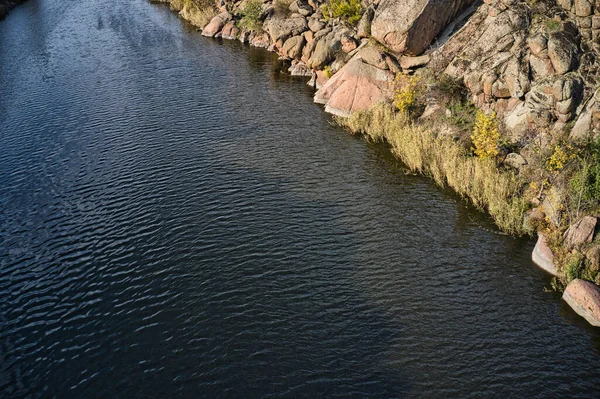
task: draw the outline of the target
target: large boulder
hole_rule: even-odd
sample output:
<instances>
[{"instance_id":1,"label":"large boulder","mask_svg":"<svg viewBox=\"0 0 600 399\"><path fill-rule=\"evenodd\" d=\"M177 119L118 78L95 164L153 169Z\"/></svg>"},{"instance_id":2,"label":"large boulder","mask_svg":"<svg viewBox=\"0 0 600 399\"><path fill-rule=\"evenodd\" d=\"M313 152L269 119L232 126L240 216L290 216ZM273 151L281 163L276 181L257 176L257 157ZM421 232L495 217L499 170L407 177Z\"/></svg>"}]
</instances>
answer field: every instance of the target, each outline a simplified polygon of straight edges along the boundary
<instances>
[{"instance_id":1,"label":"large boulder","mask_svg":"<svg viewBox=\"0 0 600 399\"><path fill-rule=\"evenodd\" d=\"M391 93L394 74L388 71L380 69L365 63L359 58L354 58L349 62L315 93L314 101L318 103L326 104L325 111L343 117L349 116L354 112L368 109L372 107L376 104L389 98Z\"/></svg>"},{"instance_id":2,"label":"large boulder","mask_svg":"<svg viewBox=\"0 0 600 399\"><path fill-rule=\"evenodd\" d=\"M280 51L281 54L290 58L294 59L300 56L302 52L302 49L306 42L305 37L301 35L302 36L296 36L292 37L285 41L281 50Z\"/></svg>"},{"instance_id":3,"label":"large boulder","mask_svg":"<svg viewBox=\"0 0 600 399\"><path fill-rule=\"evenodd\" d=\"M534 248L532 255L532 260L535 264L543 269L549 273L555 276L557 275L557 271L555 266L553 262L554 258L553 252L549 247L546 239L544 235L540 234L538 236L538 240Z\"/></svg>"},{"instance_id":4,"label":"large boulder","mask_svg":"<svg viewBox=\"0 0 600 399\"><path fill-rule=\"evenodd\" d=\"M585 141L593 137L594 131L593 121L594 119L594 112L598 112L600 108L600 102L594 97L592 97L580 114L570 133L570 138L576 140Z\"/></svg>"},{"instance_id":5,"label":"large boulder","mask_svg":"<svg viewBox=\"0 0 600 399\"><path fill-rule=\"evenodd\" d=\"M553 67L557 74L564 74L577 68L579 50L577 45L573 38L568 34L564 32L553 32L548 41L548 56L550 59Z\"/></svg>"},{"instance_id":6,"label":"large boulder","mask_svg":"<svg viewBox=\"0 0 600 399\"><path fill-rule=\"evenodd\" d=\"M235 21L229 21L223 28L221 32L220 31L221 36L223 39L234 40L239 36L240 32L239 28L236 25Z\"/></svg>"},{"instance_id":7,"label":"large boulder","mask_svg":"<svg viewBox=\"0 0 600 399\"><path fill-rule=\"evenodd\" d=\"M232 16L227 11L216 16L203 28L202 32L202 36L213 37L220 32L227 22L231 20Z\"/></svg>"},{"instance_id":8,"label":"large boulder","mask_svg":"<svg viewBox=\"0 0 600 399\"><path fill-rule=\"evenodd\" d=\"M263 29L270 34L271 39L274 43L280 40L284 42L286 40L290 37L299 35L308 29L308 25L306 20L304 17L288 18L290 19L279 18L277 15L264 22Z\"/></svg>"},{"instance_id":9,"label":"large boulder","mask_svg":"<svg viewBox=\"0 0 600 399\"><path fill-rule=\"evenodd\" d=\"M377 40L395 52L411 55L420 55L431 43L436 36L441 33L452 20L466 8L473 4L476 0L382 0L377 9L371 25L371 35Z\"/></svg>"},{"instance_id":10,"label":"large boulder","mask_svg":"<svg viewBox=\"0 0 600 399\"><path fill-rule=\"evenodd\" d=\"M342 26L338 26L332 30L324 29L314 34L314 42L312 42L306 47L307 53L311 53L310 58L306 62L308 66L314 69L320 69L334 60L336 56L342 49L342 39L350 36L350 31L346 28Z\"/></svg>"},{"instance_id":11,"label":"large boulder","mask_svg":"<svg viewBox=\"0 0 600 399\"><path fill-rule=\"evenodd\" d=\"M562 298L575 312L586 319L592 326L600 327L600 290L596 285L588 281L576 279L570 282L563 294Z\"/></svg>"}]
</instances>

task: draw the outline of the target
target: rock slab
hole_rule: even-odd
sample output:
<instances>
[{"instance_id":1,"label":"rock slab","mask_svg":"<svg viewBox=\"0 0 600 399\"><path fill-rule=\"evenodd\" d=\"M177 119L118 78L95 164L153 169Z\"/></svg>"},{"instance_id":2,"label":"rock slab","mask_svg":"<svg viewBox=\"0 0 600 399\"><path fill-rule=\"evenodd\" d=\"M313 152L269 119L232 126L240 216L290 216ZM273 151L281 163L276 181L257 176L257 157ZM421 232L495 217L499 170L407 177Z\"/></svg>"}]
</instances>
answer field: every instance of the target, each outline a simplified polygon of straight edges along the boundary
<instances>
[{"instance_id":1,"label":"rock slab","mask_svg":"<svg viewBox=\"0 0 600 399\"><path fill-rule=\"evenodd\" d=\"M532 255L532 261L538 266L545 270L552 275L557 276L557 271L555 266L553 262L554 258L553 254L547 243L545 236L541 234L538 235L538 240L534 248Z\"/></svg>"},{"instance_id":2,"label":"rock slab","mask_svg":"<svg viewBox=\"0 0 600 399\"><path fill-rule=\"evenodd\" d=\"M326 104L325 111L341 117L348 117L354 112L368 109L389 97L389 93L394 76L391 72L377 68L371 65L364 63L362 59L357 57L353 59L340 70L315 93L314 101L322 104Z\"/></svg>"},{"instance_id":3,"label":"rock slab","mask_svg":"<svg viewBox=\"0 0 600 399\"><path fill-rule=\"evenodd\" d=\"M371 26L371 35L378 41L397 53L404 53L408 55L420 55L447 26L457 16L464 10L475 2L474 0L382 0L376 10Z\"/></svg>"}]
</instances>

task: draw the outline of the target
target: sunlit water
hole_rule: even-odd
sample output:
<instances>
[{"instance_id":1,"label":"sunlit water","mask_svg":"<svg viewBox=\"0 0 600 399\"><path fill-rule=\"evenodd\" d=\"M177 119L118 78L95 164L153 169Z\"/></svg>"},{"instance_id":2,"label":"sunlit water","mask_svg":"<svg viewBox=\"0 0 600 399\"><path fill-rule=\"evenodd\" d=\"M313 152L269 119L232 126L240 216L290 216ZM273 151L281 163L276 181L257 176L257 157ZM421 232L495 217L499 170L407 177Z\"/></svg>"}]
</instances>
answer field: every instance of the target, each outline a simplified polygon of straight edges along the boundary
<instances>
[{"instance_id":1,"label":"sunlit water","mask_svg":"<svg viewBox=\"0 0 600 399\"><path fill-rule=\"evenodd\" d=\"M556 294L545 292L550 278L531 263L532 241L500 235L488 218L424 178L408 174L384 146L372 146L334 126L313 100L305 81L280 73L274 55L236 43L203 38L164 7L137 0L28 0L0 24L0 388L3 397L286 397L506 398L597 397L600 393L600 333L572 312Z\"/></svg>"}]
</instances>

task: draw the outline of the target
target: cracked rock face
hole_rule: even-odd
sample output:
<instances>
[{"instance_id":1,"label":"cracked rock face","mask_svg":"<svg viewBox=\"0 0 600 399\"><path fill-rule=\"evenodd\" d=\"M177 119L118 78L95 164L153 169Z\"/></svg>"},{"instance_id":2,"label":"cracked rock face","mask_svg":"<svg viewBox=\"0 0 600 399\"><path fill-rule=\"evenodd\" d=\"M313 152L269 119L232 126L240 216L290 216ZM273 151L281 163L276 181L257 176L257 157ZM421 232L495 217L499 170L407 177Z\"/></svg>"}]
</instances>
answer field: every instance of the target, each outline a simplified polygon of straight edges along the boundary
<instances>
[{"instance_id":1,"label":"cracked rock face","mask_svg":"<svg viewBox=\"0 0 600 399\"><path fill-rule=\"evenodd\" d=\"M408 55L420 55L431 43L438 34L459 14L466 8L474 3L474 0L382 0L377 9L371 27L371 33L373 37L396 53L404 53Z\"/></svg>"}]
</instances>

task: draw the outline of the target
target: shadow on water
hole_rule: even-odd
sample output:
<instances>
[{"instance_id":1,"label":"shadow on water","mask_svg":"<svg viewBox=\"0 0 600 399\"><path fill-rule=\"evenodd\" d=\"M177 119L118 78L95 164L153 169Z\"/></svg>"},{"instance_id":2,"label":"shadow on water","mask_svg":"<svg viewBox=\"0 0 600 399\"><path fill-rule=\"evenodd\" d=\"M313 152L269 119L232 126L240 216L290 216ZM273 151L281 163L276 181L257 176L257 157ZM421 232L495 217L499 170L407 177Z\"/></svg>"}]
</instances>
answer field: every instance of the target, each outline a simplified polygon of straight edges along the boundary
<instances>
[{"instance_id":1,"label":"shadow on water","mask_svg":"<svg viewBox=\"0 0 600 399\"><path fill-rule=\"evenodd\" d=\"M204 38L165 7L151 6L144 0L71 2L67 12L55 2L38 0L41 14L35 28L43 47L21 43L18 24L0 23L1 82L4 90L0 102L9 112L4 116L0 170L0 304L0 388L6 396L113 397L117 396L240 397L592 397L598 394L599 333L564 308L555 294L542 291L550 278L530 263L532 241L499 234L488 217L427 178L411 174L391 155L386 145L369 143L338 128L313 100L305 79L286 75L274 54L233 42ZM26 7L12 21L25 21L32 10ZM40 71L47 71L54 79L40 80ZM46 58L46 63L24 63L37 57Z\"/></svg>"}]
</instances>

